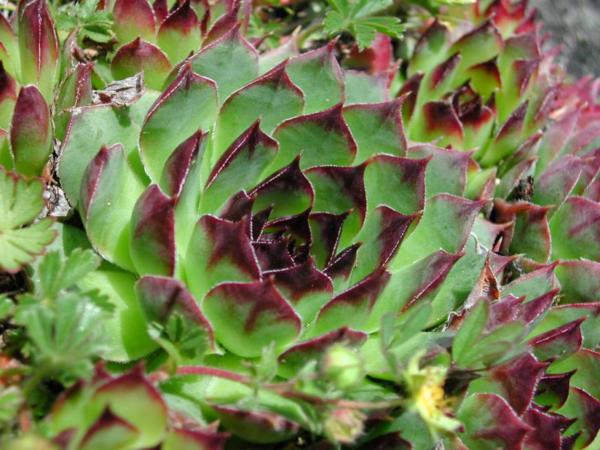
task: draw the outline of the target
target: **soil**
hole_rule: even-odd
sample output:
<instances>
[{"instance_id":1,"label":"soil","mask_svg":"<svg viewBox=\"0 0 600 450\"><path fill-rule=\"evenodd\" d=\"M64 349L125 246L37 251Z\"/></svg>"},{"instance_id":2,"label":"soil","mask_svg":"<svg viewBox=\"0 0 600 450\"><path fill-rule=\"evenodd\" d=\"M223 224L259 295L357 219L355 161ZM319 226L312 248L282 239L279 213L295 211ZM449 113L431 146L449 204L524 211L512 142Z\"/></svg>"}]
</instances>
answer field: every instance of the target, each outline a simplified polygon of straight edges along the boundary
<instances>
[{"instance_id":1,"label":"soil","mask_svg":"<svg viewBox=\"0 0 600 450\"><path fill-rule=\"evenodd\" d=\"M553 42L562 45L561 61L574 76L582 76L590 74L600 76L600 0L532 0L532 5L538 8L544 21L544 30L550 33Z\"/></svg>"}]
</instances>

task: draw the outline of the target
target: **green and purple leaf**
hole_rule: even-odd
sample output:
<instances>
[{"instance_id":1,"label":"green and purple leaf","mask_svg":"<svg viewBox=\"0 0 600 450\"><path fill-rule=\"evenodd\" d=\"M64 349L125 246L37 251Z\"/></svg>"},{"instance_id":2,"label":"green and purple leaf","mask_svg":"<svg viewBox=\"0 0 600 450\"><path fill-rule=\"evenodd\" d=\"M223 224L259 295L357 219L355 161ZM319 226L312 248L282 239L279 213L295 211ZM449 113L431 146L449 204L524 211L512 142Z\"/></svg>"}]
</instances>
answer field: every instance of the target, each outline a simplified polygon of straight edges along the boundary
<instances>
[{"instance_id":1,"label":"green and purple leaf","mask_svg":"<svg viewBox=\"0 0 600 450\"><path fill-rule=\"evenodd\" d=\"M201 42L201 33L200 24L194 11L190 5L190 1L188 0L183 2L172 12L168 16L164 21L160 22L160 26L157 36L157 42L159 47L165 52L172 64L176 64L183 60L191 54L199 50Z\"/></svg>"},{"instance_id":2,"label":"green and purple leaf","mask_svg":"<svg viewBox=\"0 0 600 450\"><path fill-rule=\"evenodd\" d=\"M154 42L157 24L153 8L147 0L115 0L113 9L114 25L114 30L120 42L128 42L139 38L149 42Z\"/></svg>"},{"instance_id":3,"label":"green and purple leaf","mask_svg":"<svg viewBox=\"0 0 600 450\"><path fill-rule=\"evenodd\" d=\"M119 48L112 60L111 67L112 75L118 80L131 77L143 71L145 85L151 89L157 90L161 90L166 79L171 71L172 67L167 57L164 52L153 44L138 37L132 41ZM145 3L146 0L139 0Z\"/></svg>"}]
</instances>

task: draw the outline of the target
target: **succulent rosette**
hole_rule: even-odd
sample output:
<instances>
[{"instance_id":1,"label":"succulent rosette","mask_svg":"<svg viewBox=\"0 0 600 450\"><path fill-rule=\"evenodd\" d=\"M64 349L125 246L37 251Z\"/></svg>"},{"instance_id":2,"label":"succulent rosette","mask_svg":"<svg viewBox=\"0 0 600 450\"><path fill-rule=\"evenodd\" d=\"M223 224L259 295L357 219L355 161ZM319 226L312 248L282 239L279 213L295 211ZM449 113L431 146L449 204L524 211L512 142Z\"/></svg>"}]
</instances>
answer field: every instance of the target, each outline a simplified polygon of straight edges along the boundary
<instances>
[{"instance_id":1,"label":"succulent rosette","mask_svg":"<svg viewBox=\"0 0 600 450\"><path fill-rule=\"evenodd\" d=\"M77 211L90 243L105 261L78 283L82 290L97 290L109 298L115 313L102 326L109 342L101 355L112 371L123 372L123 365L138 364L133 371L114 376L99 368L95 378L68 390L39 430L59 448L188 449L256 448L289 444L290 448L396 448L543 449L596 448L600 409L598 386L600 231L597 82L590 80L568 85L541 44L537 25L525 2L486 1L447 10L459 26L434 21L422 34L409 61L396 64L389 39L380 39L349 66L368 61L369 73L342 69L336 57L336 42L299 54L292 42L262 54L244 36L237 3L184 2L169 13L161 1L118 0L113 5L116 38L123 43L111 59L111 76L119 80L144 70L145 87L124 103L99 95L68 110L63 119L58 175L69 202ZM93 92L90 65L77 65L63 92ZM140 360L151 375L145 378Z\"/></svg>"}]
</instances>

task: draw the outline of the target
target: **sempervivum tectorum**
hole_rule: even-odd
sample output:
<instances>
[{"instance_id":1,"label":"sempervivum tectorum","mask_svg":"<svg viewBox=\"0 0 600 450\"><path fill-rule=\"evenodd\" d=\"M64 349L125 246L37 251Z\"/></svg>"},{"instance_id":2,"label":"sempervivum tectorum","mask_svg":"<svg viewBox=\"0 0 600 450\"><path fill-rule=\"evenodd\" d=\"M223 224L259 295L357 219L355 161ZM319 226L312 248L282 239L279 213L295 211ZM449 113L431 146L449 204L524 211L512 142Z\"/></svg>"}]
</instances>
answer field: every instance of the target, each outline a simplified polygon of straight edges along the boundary
<instances>
[{"instance_id":1,"label":"sempervivum tectorum","mask_svg":"<svg viewBox=\"0 0 600 450\"><path fill-rule=\"evenodd\" d=\"M531 157L534 146L527 134L541 129L547 115L525 114L517 137L509 144L498 144L513 127L502 124L517 120L522 83L512 80L482 92L489 82L502 81L502 69L482 68L500 74L470 88L461 74L454 85L449 73L465 73L510 47L508 35L518 30L505 20L501 33L490 23L476 31L478 43L492 43L476 51L462 38L456 65L426 67L418 97L390 100L388 88L379 78L340 70L331 45L281 61L285 51L259 55L233 21L220 23L217 34L169 74L163 92L150 88L125 105L106 103L72 109L61 150L60 180L71 204L77 208L92 246L107 260L104 265L81 281L82 289L100 289L115 306L114 318L103 326L111 344L101 357L118 364L144 359L149 370L161 369L158 386L164 399L137 372L110 380L103 374L92 384L71 393L39 431L62 448L140 448L169 447L167 430L218 423L233 435L228 446L248 450L254 443L327 448L319 439L364 448L432 448L440 443L449 448L585 448L596 438L600 394L594 380L598 363L598 257L587 252L599 241L593 220L552 232L579 239L579 232L592 235L587 244L551 245L547 207L514 201L514 188L526 173L512 170ZM566 154L581 161L581 174L566 193L551 187L553 176L537 176L539 203L563 205L580 204L578 194L595 190L587 159L578 154L590 144L550 146L558 141L547 137L547 171ZM594 121L594 91L574 87L583 115L572 128L585 131ZM562 108L550 108L564 131L572 98L562 86ZM119 52L113 67L137 67L139 54ZM468 142L464 124L471 113L483 124ZM547 95L532 84L530 104L544 105ZM458 118L446 132L432 134L430 125L449 127L445 113ZM402 129L403 109L411 138L427 143L408 145ZM74 85L91 90L89 76ZM511 53L497 63L521 61ZM503 180L496 190L494 164ZM440 121L427 122L431 112L440 113ZM496 2L490 8L507 8L507 2ZM455 102L445 103L446 88ZM481 174L474 158L489 172Z\"/></svg>"}]
</instances>

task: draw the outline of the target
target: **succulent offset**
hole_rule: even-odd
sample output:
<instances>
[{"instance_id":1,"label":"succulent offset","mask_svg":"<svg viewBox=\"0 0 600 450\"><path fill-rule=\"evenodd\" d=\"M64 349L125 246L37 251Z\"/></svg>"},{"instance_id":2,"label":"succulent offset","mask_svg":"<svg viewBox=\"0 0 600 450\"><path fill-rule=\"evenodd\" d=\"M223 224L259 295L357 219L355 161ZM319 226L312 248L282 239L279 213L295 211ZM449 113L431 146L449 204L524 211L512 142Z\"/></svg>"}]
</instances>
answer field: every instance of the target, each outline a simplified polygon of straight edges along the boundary
<instances>
[{"instance_id":1,"label":"succulent offset","mask_svg":"<svg viewBox=\"0 0 600 450\"><path fill-rule=\"evenodd\" d=\"M349 66L366 65L367 72L342 69L336 57L336 42L299 54L292 38L280 48L261 54L244 36L238 2L184 2L169 13L160 0L152 7L144 0L116 0L113 10L118 48L110 60L76 64L64 77L56 96L48 76L6 78L34 84L20 90L2 163L27 175L41 175L52 146L51 116L59 149L58 175L63 191L81 219L90 244L105 261L77 284L84 293L95 289L108 298L115 311L100 325L108 343L98 353L115 371L120 364L138 364L130 372L112 376L99 366L95 376L68 389L33 436L15 442L14 448L35 448L26 439L45 439L63 449L219 449L283 443L291 448L424 448L512 449L595 448L600 423L599 358L600 218L598 82L588 79L569 85L540 42L539 29L525 2L487 1L449 8L447 17L464 20L457 28L434 21L425 28L409 61L399 71L388 38L378 37L372 47L341 61ZM111 88L93 93L93 86L137 75L144 71L145 89L135 86L125 102L111 97ZM36 0L23 7L22 18L30 9L52 31L45 2ZM14 271L30 260L5 263L0 266ZM27 117L32 105L47 113ZM8 227L29 223L32 216Z\"/></svg>"}]
</instances>

